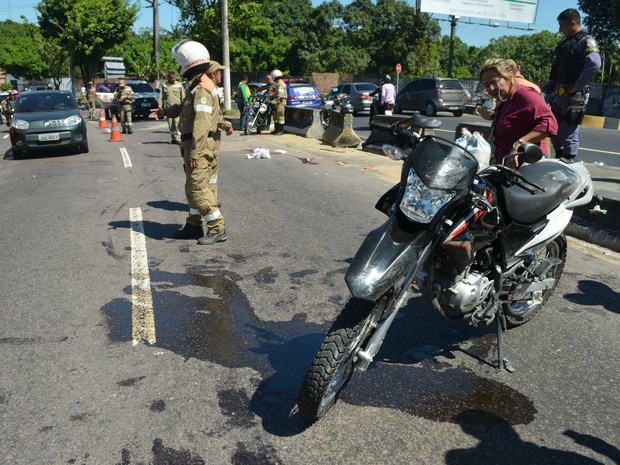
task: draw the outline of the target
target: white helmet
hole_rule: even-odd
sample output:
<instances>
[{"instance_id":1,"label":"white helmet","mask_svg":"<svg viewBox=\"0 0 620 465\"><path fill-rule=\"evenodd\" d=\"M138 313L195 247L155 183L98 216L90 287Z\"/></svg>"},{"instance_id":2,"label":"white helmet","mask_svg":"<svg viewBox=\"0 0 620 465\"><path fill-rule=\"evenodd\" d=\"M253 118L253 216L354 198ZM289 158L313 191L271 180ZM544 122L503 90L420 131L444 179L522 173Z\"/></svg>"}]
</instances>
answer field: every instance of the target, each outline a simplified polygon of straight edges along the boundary
<instances>
[{"instance_id":1,"label":"white helmet","mask_svg":"<svg viewBox=\"0 0 620 465\"><path fill-rule=\"evenodd\" d=\"M281 71L277 69L274 69L271 73L271 75L274 80L279 78L283 75Z\"/></svg>"},{"instance_id":2,"label":"white helmet","mask_svg":"<svg viewBox=\"0 0 620 465\"><path fill-rule=\"evenodd\" d=\"M181 75L182 76L187 78L190 74L205 69L209 66L210 59L210 55L206 47L198 42L187 39L184 39L177 43L171 50L173 60L178 64L178 70Z\"/></svg>"}]
</instances>

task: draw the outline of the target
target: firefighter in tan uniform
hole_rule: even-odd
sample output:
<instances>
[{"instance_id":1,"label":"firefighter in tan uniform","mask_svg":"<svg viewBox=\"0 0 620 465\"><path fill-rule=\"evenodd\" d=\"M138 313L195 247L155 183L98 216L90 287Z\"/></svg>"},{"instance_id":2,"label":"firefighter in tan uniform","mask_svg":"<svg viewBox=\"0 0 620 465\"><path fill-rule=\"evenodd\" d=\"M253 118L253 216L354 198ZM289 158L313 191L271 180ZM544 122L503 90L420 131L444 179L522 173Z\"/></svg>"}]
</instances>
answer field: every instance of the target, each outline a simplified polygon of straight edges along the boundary
<instances>
[{"instance_id":1,"label":"firefighter in tan uniform","mask_svg":"<svg viewBox=\"0 0 620 465\"><path fill-rule=\"evenodd\" d=\"M287 93L286 84L282 78L282 73L280 70L274 69L271 74L271 75L275 81L275 92L271 100L271 102L275 109L275 130L270 134L281 135L284 133L285 117L285 111L287 100Z\"/></svg>"},{"instance_id":2,"label":"firefighter in tan uniform","mask_svg":"<svg viewBox=\"0 0 620 465\"><path fill-rule=\"evenodd\" d=\"M164 109L182 103L185 95L184 87L181 82L177 80L177 76L175 72L168 72L167 81L163 82L160 87L159 102L159 106ZM179 117L168 117L167 121L170 133L172 144L180 144L180 138L181 134L178 129L179 121Z\"/></svg>"},{"instance_id":3,"label":"firefighter in tan uniform","mask_svg":"<svg viewBox=\"0 0 620 465\"><path fill-rule=\"evenodd\" d=\"M122 129L122 133L133 134L132 125L132 102L134 94L132 88L126 84L124 80L120 80L118 86L115 91L115 101L118 103L120 112L120 122Z\"/></svg>"},{"instance_id":4,"label":"firefighter in tan uniform","mask_svg":"<svg viewBox=\"0 0 620 465\"><path fill-rule=\"evenodd\" d=\"M87 91L88 93L88 97L89 117L91 119L95 119L97 118L96 107L96 95L95 88L93 84L93 82L89 82Z\"/></svg>"},{"instance_id":5,"label":"firefighter in tan uniform","mask_svg":"<svg viewBox=\"0 0 620 465\"><path fill-rule=\"evenodd\" d=\"M218 197L217 192L218 166L220 152L221 136L223 130L229 137L233 132L233 126L231 122L225 119L222 111L224 103L222 94L218 92L220 103L220 114L217 125L217 129L214 136L215 148L214 160L212 166L212 175L209 184L211 190L217 202ZM206 73L216 85L220 91L222 89L218 87L222 81L222 70L226 68L216 61L211 61L210 67L207 69Z\"/></svg>"},{"instance_id":6,"label":"firefighter in tan uniform","mask_svg":"<svg viewBox=\"0 0 620 465\"><path fill-rule=\"evenodd\" d=\"M180 239L199 238L198 243L204 245L214 244L226 240L227 236L224 226L224 219L218 207L216 198L209 186L209 181L212 177L213 163L215 156L215 135L220 115L219 97L217 87L205 72L210 65L210 56L208 50L200 43L185 39L176 44L172 50L172 57L179 66L179 73L190 82L183 103L171 106L166 109L160 108L151 111L159 118L165 116L175 117L180 115L179 128L181 135L181 143L180 147L186 173L185 192L189 208L189 214L184 227L174 233L174 237ZM202 218L206 223L207 230L203 236Z\"/></svg>"}]
</instances>

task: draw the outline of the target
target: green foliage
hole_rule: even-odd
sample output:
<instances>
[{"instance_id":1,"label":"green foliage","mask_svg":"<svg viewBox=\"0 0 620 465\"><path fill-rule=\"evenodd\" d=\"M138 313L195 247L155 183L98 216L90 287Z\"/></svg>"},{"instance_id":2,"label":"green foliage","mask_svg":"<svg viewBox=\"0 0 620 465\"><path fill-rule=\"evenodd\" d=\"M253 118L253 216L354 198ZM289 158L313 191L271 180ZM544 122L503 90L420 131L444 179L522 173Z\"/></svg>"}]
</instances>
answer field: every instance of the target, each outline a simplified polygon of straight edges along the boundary
<instances>
[{"instance_id":1,"label":"green foliage","mask_svg":"<svg viewBox=\"0 0 620 465\"><path fill-rule=\"evenodd\" d=\"M64 46L80 70L85 81L90 80L95 73L100 60L115 44L123 41L131 32L131 28L135 20L138 9L137 5L130 5L128 0L110 0L103 2L95 0L44 0L36 7L40 14L39 23L43 37L58 39Z\"/></svg>"},{"instance_id":2,"label":"green foliage","mask_svg":"<svg viewBox=\"0 0 620 465\"><path fill-rule=\"evenodd\" d=\"M42 79L49 76L50 68L47 61L42 56L36 52L39 48L36 39L32 37L28 25L7 20L0 23L0 36L2 39L0 42L0 68L13 75L22 77L29 80L34 79Z\"/></svg>"}]
</instances>

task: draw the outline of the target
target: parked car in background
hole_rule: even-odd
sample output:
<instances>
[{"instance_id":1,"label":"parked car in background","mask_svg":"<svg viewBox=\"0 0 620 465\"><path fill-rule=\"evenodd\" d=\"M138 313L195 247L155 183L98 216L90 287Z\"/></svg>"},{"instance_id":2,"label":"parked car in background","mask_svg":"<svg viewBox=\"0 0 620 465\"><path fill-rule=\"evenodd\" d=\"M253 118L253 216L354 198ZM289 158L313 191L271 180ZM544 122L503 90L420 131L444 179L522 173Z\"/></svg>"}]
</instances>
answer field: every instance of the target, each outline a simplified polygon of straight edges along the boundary
<instances>
[{"instance_id":1,"label":"parked car in background","mask_svg":"<svg viewBox=\"0 0 620 465\"><path fill-rule=\"evenodd\" d=\"M353 113L370 111L372 100L371 93L379 87L376 84L367 82L356 82L350 83L342 84L332 89L330 95L346 94L349 98L349 102L353 107Z\"/></svg>"},{"instance_id":2,"label":"parked car in background","mask_svg":"<svg viewBox=\"0 0 620 465\"><path fill-rule=\"evenodd\" d=\"M312 85L305 83L289 83L287 86L287 106L307 106L320 107L322 103L322 99L318 90Z\"/></svg>"},{"instance_id":3,"label":"parked car in background","mask_svg":"<svg viewBox=\"0 0 620 465\"><path fill-rule=\"evenodd\" d=\"M400 114L404 111L419 111L428 116L435 116L437 111L445 111L453 113L453 115L459 117L464 113L465 107L465 93L461 84L458 80L449 78L419 78L411 81L396 95L395 112Z\"/></svg>"},{"instance_id":4,"label":"parked car in background","mask_svg":"<svg viewBox=\"0 0 620 465\"><path fill-rule=\"evenodd\" d=\"M9 132L14 159L21 159L27 153L63 148L75 148L81 153L87 153L89 149L88 145L86 123L82 118L75 97L70 91L51 90L49 91L32 91L22 93L16 102L15 111Z\"/></svg>"},{"instance_id":5,"label":"parked car in background","mask_svg":"<svg viewBox=\"0 0 620 465\"><path fill-rule=\"evenodd\" d=\"M125 84L131 87L134 93L134 99L132 103L133 118L148 118L151 109L157 109L159 94L147 81L128 80ZM103 107L107 119L111 119L113 113L119 118L120 111L116 102L114 102L114 92L119 82L109 83L113 87L112 92L102 92L100 83L96 88L96 94L97 98L96 107Z\"/></svg>"}]
</instances>

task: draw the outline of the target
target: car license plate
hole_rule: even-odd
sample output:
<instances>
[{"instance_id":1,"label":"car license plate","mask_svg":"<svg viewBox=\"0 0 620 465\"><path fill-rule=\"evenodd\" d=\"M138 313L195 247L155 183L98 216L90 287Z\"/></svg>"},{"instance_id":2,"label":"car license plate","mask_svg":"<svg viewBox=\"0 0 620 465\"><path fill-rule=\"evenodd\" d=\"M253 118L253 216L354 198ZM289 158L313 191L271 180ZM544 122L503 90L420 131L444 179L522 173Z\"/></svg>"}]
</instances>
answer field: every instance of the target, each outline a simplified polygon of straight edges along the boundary
<instances>
[{"instance_id":1,"label":"car license plate","mask_svg":"<svg viewBox=\"0 0 620 465\"><path fill-rule=\"evenodd\" d=\"M58 133L50 133L46 134L39 134L39 141L57 141L60 139Z\"/></svg>"},{"instance_id":2,"label":"car license plate","mask_svg":"<svg viewBox=\"0 0 620 465\"><path fill-rule=\"evenodd\" d=\"M152 106L148 103L143 103L140 105L144 108L149 108Z\"/></svg>"},{"instance_id":3,"label":"car license plate","mask_svg":"<svg viewBox=\"0 0 620 465\"><path fill-rule=\"evenodd\" d=\"M448 109L451 110L457 110L460 108L457 106L449 106Z\"/></svg>"}]
</instances>

